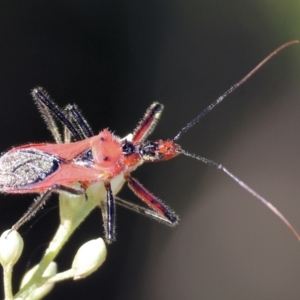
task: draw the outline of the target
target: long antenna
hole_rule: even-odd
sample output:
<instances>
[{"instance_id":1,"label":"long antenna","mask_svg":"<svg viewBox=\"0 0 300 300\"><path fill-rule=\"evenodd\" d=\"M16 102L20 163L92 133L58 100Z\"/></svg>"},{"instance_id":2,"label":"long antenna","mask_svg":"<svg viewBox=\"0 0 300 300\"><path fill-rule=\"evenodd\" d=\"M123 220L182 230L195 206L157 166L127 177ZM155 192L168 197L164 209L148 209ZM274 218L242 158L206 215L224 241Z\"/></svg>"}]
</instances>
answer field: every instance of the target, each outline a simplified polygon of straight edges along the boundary
<instances>
[{"instance_id":1,"label":"long antenna","mask_svg":"<svg viewBox=\"0 0 300 300\"><path fill-rule=\"evenodd\" d=\"M293 40L291 41L286 43L277 48L277 49L270 54L262 61L252 70L244 77L230 88L222 95L216 100L206 108L195 118L191 121L184 127L180 130L178 134L174 137L174 141L178 140L181 136L193 126L208 113L227 97L230 94L245 82L269 60L282 50L289 46L300 42L297 40Z\"/></svg>"},{"instance_id":2,"label":"long antenna","mask_svg":"<svg viewBox=\"0 0 300 300\"><path fill-rule=\"evenodd\" d=\"M228 176L238 184L244 189L260 201L267 207L277 216L281 219L292 232L299 241L300 241L300 236L298 232L296 230L291 224L277 208L263 197L255 191L245 183L238 178L222 165L215 162L204 157L193 154L186 151L180 148L179 153L180 153L192 158L196 159L204 163L212 166L228 175Z\"/></svg>"}]
</instances>

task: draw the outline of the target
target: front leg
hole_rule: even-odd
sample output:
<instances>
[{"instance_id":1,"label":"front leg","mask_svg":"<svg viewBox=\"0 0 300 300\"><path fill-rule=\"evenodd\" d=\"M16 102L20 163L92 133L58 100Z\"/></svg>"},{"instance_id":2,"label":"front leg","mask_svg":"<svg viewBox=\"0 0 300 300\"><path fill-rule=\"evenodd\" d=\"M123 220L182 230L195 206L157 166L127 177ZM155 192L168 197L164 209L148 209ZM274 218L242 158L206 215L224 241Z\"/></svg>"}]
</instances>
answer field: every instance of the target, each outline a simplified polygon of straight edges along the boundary
<instances>
[{"instance_id":1,"label":"front leg","mask_svg":"<svg viewBox=\"0 0 300 300\"><path fill-rule=\"evenodd\" d=\"M125 180L127 181L129 186L134 193L142 200L152 209L157 213L155 214L159 214L166 224L170 225L171 226L175 226L178 222L178 216L165 204L158 198L156 197L152 194L135 179L133 178L128 174L125 175ZM133 210L138 210L134 208L133 208Z\"/></svg>"}]
</instances>

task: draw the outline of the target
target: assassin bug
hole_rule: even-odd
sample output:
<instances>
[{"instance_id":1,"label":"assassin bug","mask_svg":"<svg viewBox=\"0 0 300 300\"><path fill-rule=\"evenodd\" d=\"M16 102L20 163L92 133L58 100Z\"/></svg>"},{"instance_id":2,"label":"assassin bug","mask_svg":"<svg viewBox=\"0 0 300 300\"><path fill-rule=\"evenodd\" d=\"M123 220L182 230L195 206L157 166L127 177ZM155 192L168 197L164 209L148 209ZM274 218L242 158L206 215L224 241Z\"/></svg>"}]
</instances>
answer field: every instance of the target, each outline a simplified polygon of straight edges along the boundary
<instances>
[{"instance_id":1,"label":"assassin bug","mask_svg":"<svg viewBox=\"0 0 300 300\"><path fill-rule=\"evenodd\" d=\"M147 141L148 137L154 129L163 110L163 105L155 102L149 108L133 133L122 139L114 135L107 129L102 130L98 135L94 135L90 127L75 105L68 105L64 110L60 109L40 87L33 89L32 94L33 98L55 139L56 144L43 143L37 144L29 144L12 149L0 157L0 190L7 193L41 193L26 214L11 228L16 230L38 211L53 192L60 192L78 195L84 194L86 188L95 183L104 184L106 191L106 199L99 199L99 204L103 215L106 241L109 243L115 240L115 204L116 204L151 217L173 227L178 223L178 216L166 205L141 185L131 174L136 168L145 162L154 162L167 160L181 154L191 157L222 171L270 209L285 223L300 241L300 236L286 218L269 202L221 165L204 157L189 153L175 143L179 138L225 98L253 75L264 64L280 51L290 45L297 43L299 41L291 41L278 48L267 57L242 79L228 90L184 127L180 131L173 139L167 140ZM115 196L112 191L111 184L115 179L119 179L119 188L126 182L136 195L148 205L150 209L125 201ZM62 124L65 130L64 144L57 128L56 119ZM77 188L72 184L80 182L81 187Z\"/></svg>"}]
</instances>

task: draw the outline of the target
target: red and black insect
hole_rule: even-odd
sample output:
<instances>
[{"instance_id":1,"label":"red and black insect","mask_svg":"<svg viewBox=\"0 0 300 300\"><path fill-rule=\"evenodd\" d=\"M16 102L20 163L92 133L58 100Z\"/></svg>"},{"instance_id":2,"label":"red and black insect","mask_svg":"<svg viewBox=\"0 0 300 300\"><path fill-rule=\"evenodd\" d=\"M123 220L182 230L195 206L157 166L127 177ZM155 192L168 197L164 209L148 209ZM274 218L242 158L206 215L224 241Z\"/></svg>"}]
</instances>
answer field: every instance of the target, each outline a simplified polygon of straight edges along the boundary
<instances>
[{"instance_id":1,"label":"red and black insect","mask_svg":"<svg viewBox=\"0 0 300 300\"><path fill-rule=\"evenodd\" d=\"M205 109L194 119L181 129L173 139L167 140L148 141L147 139L156 126L163 109L163 105L155 102L149 107L140 123L132 134L122 139L116 136L107 129L102 130L99 134L94 135L90 127L75 105L69 105L61 110L40 87L33 89L32 96L55 139L56 144L45 143L29 144L11 149L0 157L0 191L7 193L39 193L40 195L26 213L11 229L17 229L39 210L53 192L79 195L84 194L87 187L97 182L102 182L106 190L106 199L99 199L99 206L102 211L104 223L106 241L109 243L115 240L115 204L119 205L151 217L173 227L178 223L178 216L170 208L141 185L131 174L138 167L145 162L154 162L167 160L181 154L197 159L222 171L269 208L288 226L300 241L300 236L288 221L275 207L220 164L200 156L192 154L182 149L176 142L181 136L217 105L227 96L242 84L265 63L278 52L288 46L299 41L292 41L281 46L273 52L241 80ZM136 195L148 205L150 209L123 200L115 196L110 185L117 177L120 182L119 188L125 181ZM65 132L63 141L56 124L57 120L63 125ZM75 188L74 183L80 183L81 188Z\"/></svg>"}]
</instances>

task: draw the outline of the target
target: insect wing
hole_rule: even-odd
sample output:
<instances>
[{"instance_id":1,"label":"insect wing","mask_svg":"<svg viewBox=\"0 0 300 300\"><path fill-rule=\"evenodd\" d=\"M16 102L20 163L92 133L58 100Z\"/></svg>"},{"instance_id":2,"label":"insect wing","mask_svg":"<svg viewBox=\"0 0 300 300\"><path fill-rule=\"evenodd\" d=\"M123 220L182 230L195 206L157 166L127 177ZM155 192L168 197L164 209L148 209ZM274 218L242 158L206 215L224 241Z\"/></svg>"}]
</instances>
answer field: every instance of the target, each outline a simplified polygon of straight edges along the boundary
<instances>
[{"instance_id":1,"label":"insect wing","mask_svg":"<svg viewBox=\"0 0 300 300\"><path fill-rule=\"evenodd\" d=\"M0 159L0 190L12 193L31 193L44 191L56 184L64 185L68 186L77 181L86 182L90 182L102 181L110 178L111 174L104 170L95 167L93 163L93 159L89 154L90 139L86 139L78 142L66 144L49 144L45 143L24 145L13 149L4 154Z\"/></svg>"},{"instance_id":2,"label":"insect wing","mask_svg":"<svg viewBox=\"0 0 300 300\"><path fill-rule=\"evenodd\" d=\"M8 153L22 149L27 149L38 150L48 154L56 156L63 160L69 161L73 159L77 156L84 152L84 151L90 147L90 143L89 139L88 139L73 143L63 144L42 143L36 144L29 144L14 148L10 151Z\"/></svg>"},{"instance_id":3,"label":"insect wing","mask_svg":"<svg viewBox=\"0 0 300 300\"><path fill-rule=\"evenodd\" d=\"M46 177L56 172L59 167L60 161L58 157L54 155L50 154L34 149L17 149L10 151L3 155L0 159L0 190L5 191L13 192L14 190L18 191L19 190L30 189L33 184L44 181Z\"/></svg>"}]
</instances>

